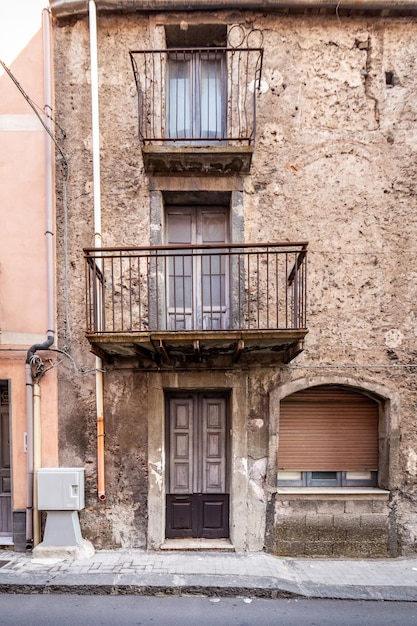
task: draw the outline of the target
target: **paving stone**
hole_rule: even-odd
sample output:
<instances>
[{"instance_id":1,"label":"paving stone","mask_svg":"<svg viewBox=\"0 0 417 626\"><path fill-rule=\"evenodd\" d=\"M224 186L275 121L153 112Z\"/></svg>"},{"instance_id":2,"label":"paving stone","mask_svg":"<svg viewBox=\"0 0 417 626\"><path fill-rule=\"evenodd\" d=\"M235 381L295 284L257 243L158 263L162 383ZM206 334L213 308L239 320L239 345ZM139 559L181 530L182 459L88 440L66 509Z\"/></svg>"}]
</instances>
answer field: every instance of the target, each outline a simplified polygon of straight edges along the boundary
<instances>
[{"instance_id":1,"label":"paving stone","mask_svg":"<svg viewBox=\"0 0 417 626\"><path fill-rule=\"evenodd\" d=\"M417 559L330 559L277 557L263 553L238 554L230 553L220 555L202 552L167 555L148 553L142 551L125 553L116 551L111 555L98 552L87 561L67 561L59 563L34 563L24 555L20 557L13 557L13 567L0 568L0 591L18 591L42 593L62 592L71 593L167 593L197 593L233 595L251 594L263 597L299 596L368 599L372 598L417 601ZM322 542L300 543L299 547L307 554L318 556L322 548L331 549ZM363 557L364 544L347 541L342 545L340 541L333 545L334 553L344 550L358 550ZM282 542L281 548L295 549L294 542Z\"/></svg>"}]
</instances>

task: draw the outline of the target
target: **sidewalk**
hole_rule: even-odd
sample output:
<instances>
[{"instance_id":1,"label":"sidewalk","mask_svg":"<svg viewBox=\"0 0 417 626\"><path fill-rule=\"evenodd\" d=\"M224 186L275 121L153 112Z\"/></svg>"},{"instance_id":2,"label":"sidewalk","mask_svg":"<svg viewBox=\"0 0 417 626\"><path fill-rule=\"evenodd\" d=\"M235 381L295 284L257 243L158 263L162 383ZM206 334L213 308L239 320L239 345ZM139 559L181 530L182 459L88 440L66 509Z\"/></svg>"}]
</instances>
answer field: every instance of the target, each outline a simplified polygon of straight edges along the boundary
<instances>
[{"instance_id":1,"label":"sidewalk","mask_svg":"<svg viewBox=\"0 0 417 626\"><path fill-rule=\"evenodd\" d=\"M31 553L18 553L8 550L0 550L0 593L41 593L173 595L185 594L219 596L294 597L408 601L417 601L417 559L343 560L281 558L262 553L176 552L149 552L131 549L122 549L111 551L98 551L89 560L34 559Z\"/></svg>"}]
</instances>

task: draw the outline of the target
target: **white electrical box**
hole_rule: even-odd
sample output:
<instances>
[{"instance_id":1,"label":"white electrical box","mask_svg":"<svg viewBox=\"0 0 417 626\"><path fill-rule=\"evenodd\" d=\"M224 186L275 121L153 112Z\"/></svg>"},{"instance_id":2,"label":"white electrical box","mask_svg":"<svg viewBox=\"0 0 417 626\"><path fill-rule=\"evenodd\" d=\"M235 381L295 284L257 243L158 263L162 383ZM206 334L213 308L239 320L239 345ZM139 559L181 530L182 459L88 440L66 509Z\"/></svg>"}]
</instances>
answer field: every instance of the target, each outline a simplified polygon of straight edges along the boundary
<instances>
[{"instance_id":1,"label":"white electrical box","mask_svg":"<svg viewBox=\"0 0 417 626\"><path fill-rule=\"evenodd\" d=\"M84 494L84 468L40 468L37 472L38 500L38 509L46 511L78 511L83 509L85 505Z\"/></svg>"}]
</instances>

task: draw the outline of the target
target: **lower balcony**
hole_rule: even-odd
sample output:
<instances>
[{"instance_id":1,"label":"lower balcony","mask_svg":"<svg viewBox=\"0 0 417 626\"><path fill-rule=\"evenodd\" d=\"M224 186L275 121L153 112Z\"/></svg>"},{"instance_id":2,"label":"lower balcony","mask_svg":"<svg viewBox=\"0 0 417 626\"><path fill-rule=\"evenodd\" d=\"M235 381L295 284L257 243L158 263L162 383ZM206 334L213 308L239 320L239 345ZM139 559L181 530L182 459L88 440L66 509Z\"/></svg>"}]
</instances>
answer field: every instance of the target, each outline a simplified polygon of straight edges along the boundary
<instances>
[{"instance_id":1,"label":"lower balcony","mask_svg":"<svg viewBox=\"0 0 417 626\"><path fill-rule=\"evenodd\" d=\"M87 336L94 353L109 361L118 356L134 356L147 366L164 367L177 367L199 364L232 367L239 362L250 364L267 360L288 362L302 350L306 330L306 277L307 243L273 243L261 245L224 244L213 246L163 246L147 248L115 248L85 249L86 271L86 314Z\"/></svg>"}]
</instances>

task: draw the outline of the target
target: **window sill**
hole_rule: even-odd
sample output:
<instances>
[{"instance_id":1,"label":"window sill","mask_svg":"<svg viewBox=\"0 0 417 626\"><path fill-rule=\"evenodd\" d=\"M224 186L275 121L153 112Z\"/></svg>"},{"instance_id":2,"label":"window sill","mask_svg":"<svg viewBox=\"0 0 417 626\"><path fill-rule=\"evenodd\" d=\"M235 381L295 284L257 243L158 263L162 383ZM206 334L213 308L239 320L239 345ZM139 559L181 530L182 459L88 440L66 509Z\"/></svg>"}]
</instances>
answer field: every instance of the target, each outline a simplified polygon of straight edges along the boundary
<instances>
[{"instance_id":1,"label":"window sill","mask_svg":"<svg viewBox=\"0 0 417 626\"><path fill-rule=\"evenodd\" d=\"M280 496L284 496L308 498L316 498L320 495L320 499L347 499L388 500L390 492L384 489L369 487L279 487L276 493Z\"/></svg>"}]
</instances>

